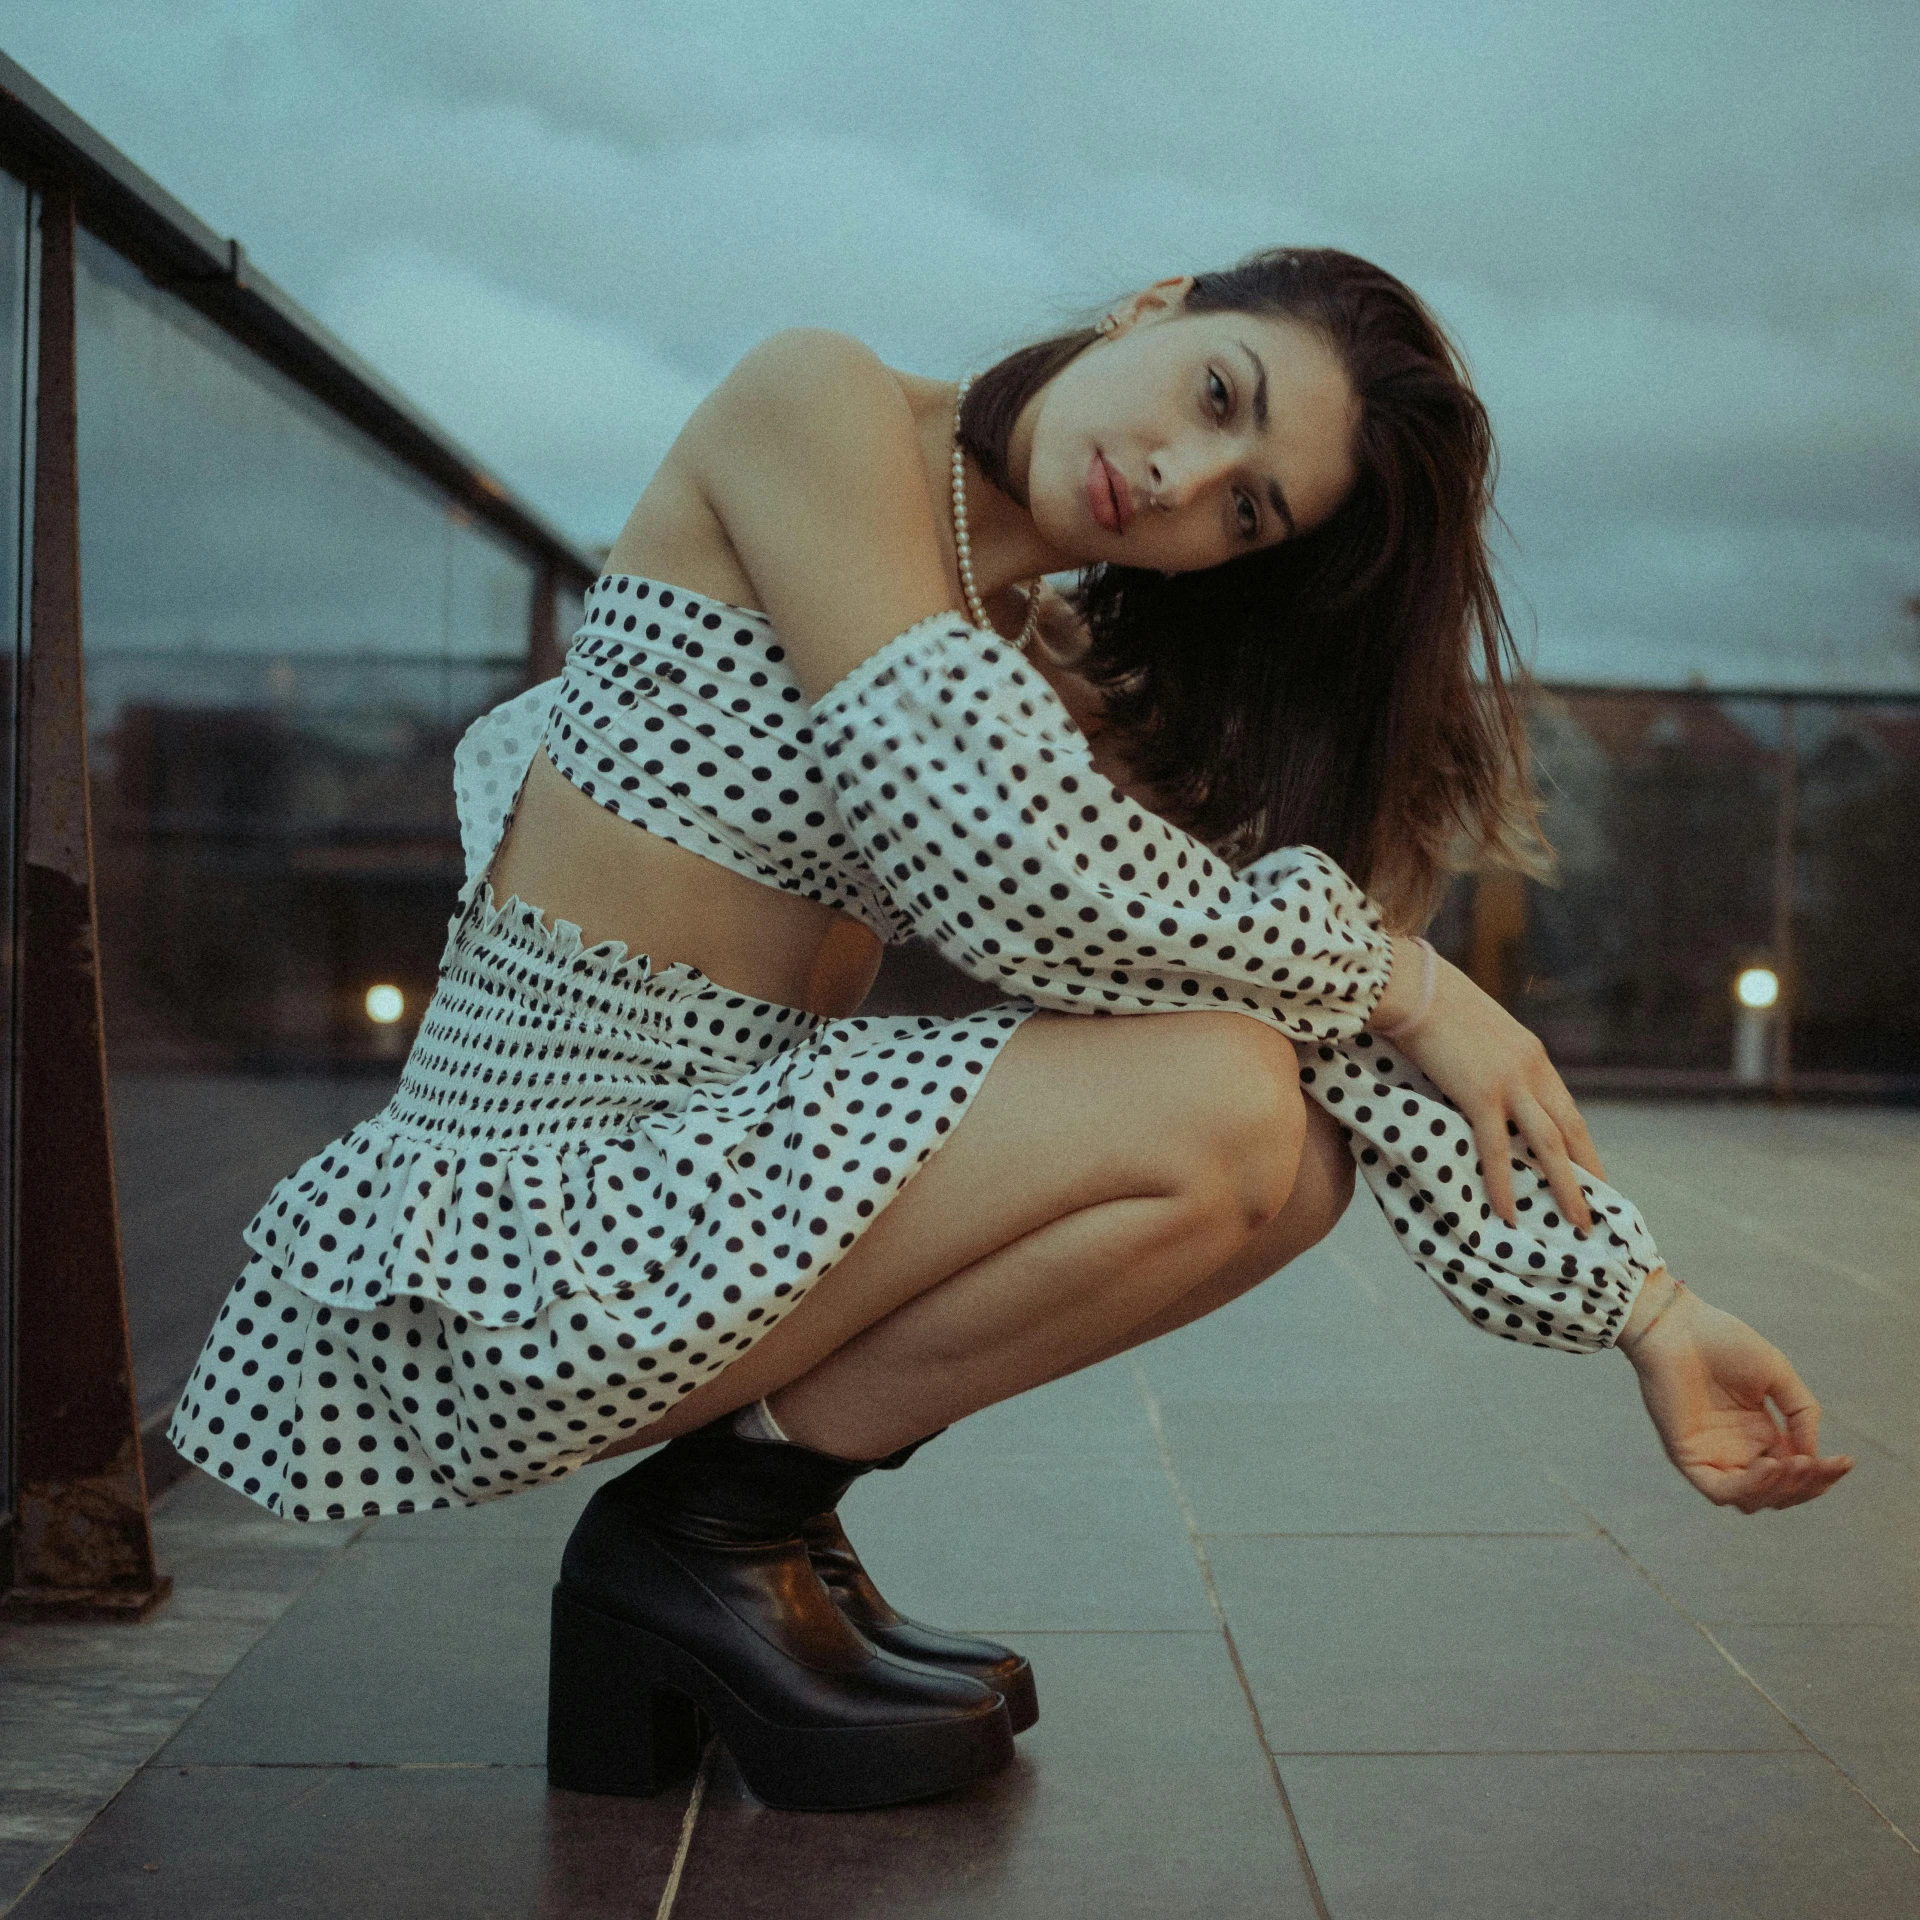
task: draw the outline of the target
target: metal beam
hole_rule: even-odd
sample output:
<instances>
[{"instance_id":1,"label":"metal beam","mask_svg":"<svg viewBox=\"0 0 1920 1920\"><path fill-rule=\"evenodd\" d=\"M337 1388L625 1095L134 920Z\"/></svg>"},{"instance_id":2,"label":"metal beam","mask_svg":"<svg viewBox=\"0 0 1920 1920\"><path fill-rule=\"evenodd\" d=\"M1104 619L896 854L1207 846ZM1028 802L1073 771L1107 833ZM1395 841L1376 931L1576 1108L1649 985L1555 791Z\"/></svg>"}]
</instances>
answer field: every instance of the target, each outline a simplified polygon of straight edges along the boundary
<instances>
[{"instance_id":1,"label":"metal beam","mask_svg":"<svg viewBox=\"0 0 1920 1920\"><path fill-rule=\"evenodd\" d=\"M24 723L24 824L19 910L18 1167L15 1298L18 1521L6 1611L46 1617L138 1619L164 1599L173 1584L155 1566L127 1320L112 1157L93 876L82 655L74 308L76 196L60 184L41 193L31 595Z\"/></svg>"},{"instance_id":2,"label":"metal beam","mask_svg":"<svg viewBox=\"0 0 1920 1920\"><path fill-rule=\"evenodd\" d=\"M510 490L476 458L249 262L239 241L220 237L16 64L0 54L0 164L23 176L58 182L71 193L79 222L121 252L157 284L171 291L448 493L472 514L550 566L558 577L589 585L598 571L590 556Z\"/></svg>"}]
</instances>

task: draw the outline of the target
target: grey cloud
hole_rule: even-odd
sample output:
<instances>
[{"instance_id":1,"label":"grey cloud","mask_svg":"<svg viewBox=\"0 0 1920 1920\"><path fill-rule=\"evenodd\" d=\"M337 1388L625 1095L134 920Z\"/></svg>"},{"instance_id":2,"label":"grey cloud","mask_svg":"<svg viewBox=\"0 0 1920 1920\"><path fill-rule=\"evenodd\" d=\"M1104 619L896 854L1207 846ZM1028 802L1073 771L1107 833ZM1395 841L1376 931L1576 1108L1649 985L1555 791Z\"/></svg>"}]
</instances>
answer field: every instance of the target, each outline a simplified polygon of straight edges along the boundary
<instances>
[{"instance_id":1,"label":"grey cloud","mask_svg":"<svg viewBox=\"0 0 1920 1920\"><path fill-rule=\"evenodd\" d=\"M688 407L755 338L797 321L846 327L904 366L950 373L1143 279L1280 239L1343 244L1375 256L1426 292L1464 341L1502 437L1516 598L1536 611L1548 671L1920 682L1901 601L1920 586L1920 117L1910 111L1920 15L1909 3L1810 8L1777 0L1643 0L1597 8L1412 0L1330 8L1297 0L1038 0L874 8L868 0L708 0L674 7L617 0L62 0L9 26L8 49L405 385L583 538L607 538Z\"/></svg>"}]
</instances>

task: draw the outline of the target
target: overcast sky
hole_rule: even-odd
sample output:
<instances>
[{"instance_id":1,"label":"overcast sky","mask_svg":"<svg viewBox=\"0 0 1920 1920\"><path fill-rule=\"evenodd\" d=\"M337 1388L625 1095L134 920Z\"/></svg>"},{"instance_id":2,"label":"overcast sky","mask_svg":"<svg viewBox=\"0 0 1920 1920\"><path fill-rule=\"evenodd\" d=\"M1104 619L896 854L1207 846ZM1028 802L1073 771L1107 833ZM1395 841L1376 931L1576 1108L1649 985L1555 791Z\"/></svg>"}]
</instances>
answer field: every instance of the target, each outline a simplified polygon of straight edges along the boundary
<instances>
[{"instance_id":1,"label":"overcast sky","mask_svg":"<svg viewBox=\"0 0 1920 1920\"><path fill-rule=\"evenodd\" d=\"M1513 605L1546 673L1593 678L1920 686L1920 440L1920 5L1768 0L1413 0L1403 5L1249 0L310 0L0 0L0 45L401 386L511 483L587 543L609 540L690 407L758 337L797 322L846 328L899 366L948 377L1135 284L1277 242L1338 244L1374 257L1427 295L1464 344L1501 438Z\"/></svg>"}]
</instances>

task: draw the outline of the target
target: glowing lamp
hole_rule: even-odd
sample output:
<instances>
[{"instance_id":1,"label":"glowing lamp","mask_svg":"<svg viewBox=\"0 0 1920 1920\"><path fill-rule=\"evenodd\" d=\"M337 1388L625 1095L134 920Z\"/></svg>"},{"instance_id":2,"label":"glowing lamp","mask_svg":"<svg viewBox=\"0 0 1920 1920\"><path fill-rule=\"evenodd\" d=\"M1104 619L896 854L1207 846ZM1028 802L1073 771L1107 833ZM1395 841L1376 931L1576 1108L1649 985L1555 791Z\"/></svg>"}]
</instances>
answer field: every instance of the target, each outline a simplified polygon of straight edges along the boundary
<instances>
[{"instance_id":1,"label":"glowing lamp","mask_svg":"<svg viewBox=\"0 0 1920 1920\"><path fill-rule=\"evenodd\" d=\"M1771 969L1760 965L1741 970L1734 981L1734 995L1741 1007L1761 1011L1772 1009L1778 1003L1780 986L1778 975Z\"/></svg>"},{"instance_id":2,"label":"glowing lamp","mask_svg":"<svg viewBox=\"0 0 1920 1920\"><path fill-rule=\"evenodd\" d=\"M376 984L368 989L365 998L365 1007L368 1018L376 1025L387 1026L398 1022L405 1013L405 998L399 987L389 984Z\"/></svg>"}]
</instances>

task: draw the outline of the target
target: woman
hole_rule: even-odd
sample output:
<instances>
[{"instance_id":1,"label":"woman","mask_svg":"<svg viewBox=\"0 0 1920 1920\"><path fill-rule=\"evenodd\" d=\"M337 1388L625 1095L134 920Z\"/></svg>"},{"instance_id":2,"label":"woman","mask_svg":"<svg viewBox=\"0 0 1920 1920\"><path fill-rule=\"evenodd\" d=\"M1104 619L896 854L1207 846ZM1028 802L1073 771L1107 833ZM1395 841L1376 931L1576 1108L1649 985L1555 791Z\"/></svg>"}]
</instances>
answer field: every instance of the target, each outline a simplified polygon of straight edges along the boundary
<instances>
[{"instance_id":1,"label":"woman","mask_svg":"<svg viewBox=\"0 0 1920 1920\"><path fill-rule=\"evenodd\" d=\"M616 542L562 676L476 723L457 765L469 877L431 1006L392 1106L282 1183L248 1233L253 1252L175 1419L176 1444L269 1507L298 1519L475 1501L556 1479L587 1460L670 1442L595 1495L568 1545L555 1597L549 1769L559 1785L650 1793L691 1764L705 1714L761 1797L784 1806L857 1806L942 1791L997 1767L1037 1710L1031 1672L1008 1650L902 1621L871 1587L833 1514L847 1485L971 1412L1177 1327L1259 1283L1331 1229L1359 1166L1414 1258L1477 1325L1522 1344L1628 1351L1669 1456L1706 1497L1750 1511L1813 1498L1852 1464L1817 1455L1818 1408L1778 1350L1668 1275L1535 1038L1416 938L1456 851L1511 865L1536 857L1502 622L1483 543L1492 451L1482 412L1437 324L1390 275L1334 251L1285 251L1139 291L1088 328L1019 352L967 389L896 373L839 336L782 335L750 355L694 414ZM922 936L1011 999L958 1020L855 1018L885 939ZM1077 614L1045 596L1042 575L1081 569Z\"/></svg>"}]
</instances>

